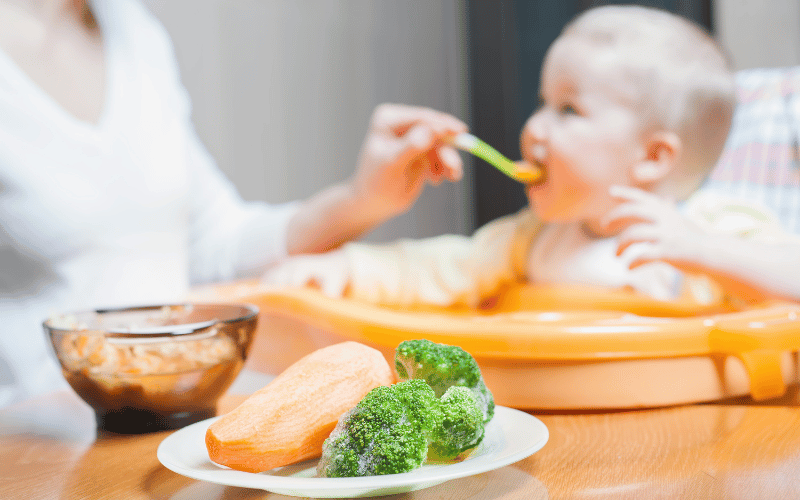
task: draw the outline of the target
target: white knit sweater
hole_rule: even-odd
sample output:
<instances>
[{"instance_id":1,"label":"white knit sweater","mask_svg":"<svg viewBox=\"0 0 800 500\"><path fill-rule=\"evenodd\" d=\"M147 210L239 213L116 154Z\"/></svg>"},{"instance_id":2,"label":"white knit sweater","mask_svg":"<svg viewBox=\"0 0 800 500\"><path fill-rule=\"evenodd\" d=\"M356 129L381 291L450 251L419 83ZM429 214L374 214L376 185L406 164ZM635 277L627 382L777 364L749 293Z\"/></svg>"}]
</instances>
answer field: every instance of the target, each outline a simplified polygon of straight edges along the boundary
<instances>
[{"instance_id":1,"label":"white knit sweater","mask_svg":"<svg viewBox=\"0 0 800 500\"><path fill-rule=\"evenodd\" d=\"M40 325L51 313L111 306L149 304L182 299L191 282L232 279L262 269L273 260L284 256L286 225L295 208L293 204L277 206L243 202L232 185L218 169L192 129L190 102L180 80L170 41L162 25L136 0L110 0L96 3L96 12L103 36L107 72L106 101L98 124L77 120L33 82L8 56L0 52L0 405L65 385Z\"/></svg>"}]
</instances>

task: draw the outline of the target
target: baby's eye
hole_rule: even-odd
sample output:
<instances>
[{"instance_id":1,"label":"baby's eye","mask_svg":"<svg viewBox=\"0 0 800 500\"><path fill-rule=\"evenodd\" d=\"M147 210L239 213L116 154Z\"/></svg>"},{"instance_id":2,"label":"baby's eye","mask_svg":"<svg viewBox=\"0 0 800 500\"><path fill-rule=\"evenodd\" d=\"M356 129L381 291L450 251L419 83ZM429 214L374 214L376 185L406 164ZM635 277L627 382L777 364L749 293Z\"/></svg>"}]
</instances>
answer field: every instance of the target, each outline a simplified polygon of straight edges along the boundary
<instances>
[{"instance_id":1,"label":"baby's eye","mask_svg":"<svg viewBox=\"0 0 800 500\"><path fill-rule=\"evenodd\" d=\"M559 106L559 114L565 115L569 115L578 114L578 112L574 106L570 103L564 103Z\"/></svg>"}]
</instances>

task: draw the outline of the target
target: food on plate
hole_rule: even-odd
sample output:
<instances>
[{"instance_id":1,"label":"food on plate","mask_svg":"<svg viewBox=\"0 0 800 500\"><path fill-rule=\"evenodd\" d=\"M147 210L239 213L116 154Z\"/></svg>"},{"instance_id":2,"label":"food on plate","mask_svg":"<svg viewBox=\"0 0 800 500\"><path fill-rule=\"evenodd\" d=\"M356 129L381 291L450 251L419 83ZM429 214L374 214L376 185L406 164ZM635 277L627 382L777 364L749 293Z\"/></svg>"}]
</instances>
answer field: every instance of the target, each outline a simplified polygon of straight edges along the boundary
<instances>
[{"instance_id":1,"label":"food on plate","mask_svg":"<svg viewBox=\"0 0 800 500\"><path fill-rule=\"evenodd\" d=\"M322 456L316 468L320 477L347 477L392 474L407 472L420 467L425 462L429 443L442 419L440 405L429 385L422 380L413 380L388 386L379 387L371 391L352 409L343 415L323 446Z\"/></svg>"},{"instance_id":2,"label":"food on plate","mask_svg":"<svg viewBox=\"0 0 800 500\"><path fill-rule=\"evenodd\" d=\"M479 444L483 438L485 428L483 408L470 389L460 386L450 386L440 399L440 403L442 419L440 424L436 427L428 450L429 458L434 458L440 460L448 460L455 459L464 452L473 448Z\"/></svg>"},{"instance_id":3,"label":"food on plate","mask_svg":"<svg viewBox=\"0 0 800 500\"><path fill-rule=\"evenodd\" d=\"M404 341L397 347L395 355L396 368L400 381L394 385L373 389L354 408L343 415L328 439L324 442L322 456L316 469L320 477L349 477L404 473L419 468L429 459L451 460L476 447L483 439L486 424L494 415L494 400L484 382L479 368L473 357L458 347L435 343L425 340Z\"/></svg>"},{"instance_id":4,"label":"food on plate","mask_svg":"<svg viewBox=\"0 0 800 500\"><path fill-rule=\"evenodd\" d=\"M493 395L485 384L478 364L470 354L457 346L436 343L423 339L402 341L397 347L395 353L395 369L400 381L412 379L423 379L432 387L437 397L441 397L451 386L461 386L466 387L472 391L482 409L484 423L488 423L494 414L495 405Z\"/></svg>"},{"instance_id":5,"label":"food on plate","mask_svg":"<svg viewBox=\"0 0 800 500\"><path fill-rule=\"evenodd\" d=\"M216 463L241 471L260 472L320 456L323 443L336 425L340 416L358 404L372 389L395 382L390 366L380 352L360 343L349 341L322 348L303 357L284 371L266 386L250 396L239 406L210 425L206 433L205 440L210 459Z\"/></svg>"}]
</instances>

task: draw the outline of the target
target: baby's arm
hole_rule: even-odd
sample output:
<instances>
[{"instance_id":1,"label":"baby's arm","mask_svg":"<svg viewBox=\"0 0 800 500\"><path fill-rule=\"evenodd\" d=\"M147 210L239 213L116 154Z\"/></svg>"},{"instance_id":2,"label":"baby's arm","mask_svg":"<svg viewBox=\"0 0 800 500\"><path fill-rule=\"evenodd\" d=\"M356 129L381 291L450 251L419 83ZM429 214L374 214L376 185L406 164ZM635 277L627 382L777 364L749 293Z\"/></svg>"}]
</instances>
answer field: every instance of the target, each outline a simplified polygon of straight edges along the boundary
<instances>
[{"instance_id":1,"label":"baby's arm","mask_svg":"<svg viewBox=\"0 0 800 500\"><path fill-rule=\"evenodd\" d=\"M749 301L758 301L770 298L800 300L800 238L787 234L772 234L770 239L757 235L749 237L711 232L701 227L679 212L675 204L649 193L633 188L615 186L611 194L623 202L607 215L605 221L611 229L615 226L624 227L619 236L618 254L623 254L633 243L643 243L646 247L637 249L637 257L631 262L631 268L655 261L663 261L689 273L704 273L714 279L731 293Z\"/></svg>"},{"instance_id":2,"label":"baby's arm","mask_svg":"<svg viewBox=\"0 0 800 500\"><path fill-rule=\"evenodd\" d=\"M264 277L264 283L283 286L314 286L330 297L346 296L369 302L401 306L419 304L446 306L456 304L476 305L483 298L494 292L500 284L515 279L510 253L517 223L516 216L497 220L483 227L471 237L448 235L419 240L403 240L387 245L375 245L355 243L348 244L337 250L323 254L293 257L269 271Z\"/></svg>"},{"instance_id":3,"label":"baby's arm","mask_svg":"<svg viewBox=\"0 0 800 500\"><path fill-rule=\"evenodd\" d=\"M466 125L450 115L426 108L389 104L376 107L372 116L369 130L363 144L355 174L349 181L329 188L303 202L290 222L287 237L287 251L289 255L327 251L338 247L343 243L356 238L377 225L408 210L416 200L426 183L438 184L445 179L453 181L460 179L462 172L462 162L458 153L443 142L445 138L467 130Z\"/></svg>"},{"instance_id":4,"label":"baby's arm","mask_svg":"<svg viewBox=\"0 0 800 500\"><path fill-rule=\"evenodd\" d=\"M262 276L262 282L269 285L275 285L283 287L311 287L316 288L329 297L335 298L347 296L349 291L352 271L343 248L324 253L299 255L292 257L273 267Z\"/></svg>"}]
</instances>

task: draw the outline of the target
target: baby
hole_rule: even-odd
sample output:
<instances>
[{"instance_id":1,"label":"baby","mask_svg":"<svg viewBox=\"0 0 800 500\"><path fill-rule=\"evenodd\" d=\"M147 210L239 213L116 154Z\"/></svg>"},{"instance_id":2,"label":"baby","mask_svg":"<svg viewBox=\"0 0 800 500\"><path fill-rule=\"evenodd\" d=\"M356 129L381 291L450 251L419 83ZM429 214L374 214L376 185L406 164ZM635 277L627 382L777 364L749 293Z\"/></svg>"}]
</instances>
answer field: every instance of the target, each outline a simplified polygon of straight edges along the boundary
<instances>
[{"instance_id":1,"label":"baby","mask_svg":"<svg viewBox=\"0 0 800 500\"><path fill-rule=\"evenodd\" d=\"M327 254L302 256L287 261L264 276L267 282L285 285L313 285L331 296L343 296L390 305L434 304L443 306L461 304L475 306L510 282L580 284L632 289L656 299L670 300L685 290L684 268L648 256L648 215L647 207L672 208L695 192L714 165L724 145L734 109L734 80L725 57L711 36L690 21L661 10L636 6L604 6L586 11L568 24L549 49L543 64L541 86L542 106L529 118L521 133L520 144L523 162L543 170L545 180L524 186L531 206L517 213L486 224L471 237L448 235L422 240L403 240L391 245L350 244ZM711 211L703 200L684 203L679 214L681 225L695 224L707 231L726 219L726 205L717 203Z\"/></svg>"}]
</instances>

